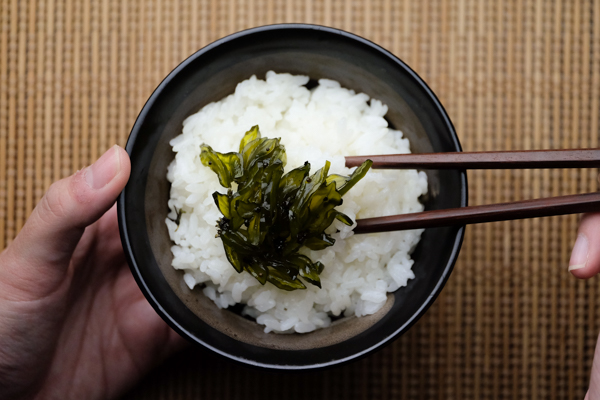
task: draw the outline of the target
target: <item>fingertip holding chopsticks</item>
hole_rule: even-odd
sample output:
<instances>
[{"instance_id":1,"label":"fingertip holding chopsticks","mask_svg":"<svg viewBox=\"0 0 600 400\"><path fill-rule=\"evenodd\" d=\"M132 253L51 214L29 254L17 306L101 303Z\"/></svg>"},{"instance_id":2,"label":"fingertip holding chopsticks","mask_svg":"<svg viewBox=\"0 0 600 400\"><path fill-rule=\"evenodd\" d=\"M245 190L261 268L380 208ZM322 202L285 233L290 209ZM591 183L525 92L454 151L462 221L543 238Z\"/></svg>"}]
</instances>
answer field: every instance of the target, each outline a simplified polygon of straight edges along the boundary
<instances>
[{"instance_id":1,"label":"fingertip holding chopsticks","mask_svg":"<svg viewBox=\"0 0 600 400\"><path fill-rule=\"evenodd\" d=\"M596 211L600 211L600 192L596 192L497 204L465 207L362 219L357 219L357 225L354 229L355 233L368 233L450 226L570 214ZM574 149L572 150L547 150L484 152L463 152L359 156L346 156L346 167L358 166L368 159L373 161L372 169L522 169L547 168L600 168L600 149Z\"/></svg>"}]
</instances>

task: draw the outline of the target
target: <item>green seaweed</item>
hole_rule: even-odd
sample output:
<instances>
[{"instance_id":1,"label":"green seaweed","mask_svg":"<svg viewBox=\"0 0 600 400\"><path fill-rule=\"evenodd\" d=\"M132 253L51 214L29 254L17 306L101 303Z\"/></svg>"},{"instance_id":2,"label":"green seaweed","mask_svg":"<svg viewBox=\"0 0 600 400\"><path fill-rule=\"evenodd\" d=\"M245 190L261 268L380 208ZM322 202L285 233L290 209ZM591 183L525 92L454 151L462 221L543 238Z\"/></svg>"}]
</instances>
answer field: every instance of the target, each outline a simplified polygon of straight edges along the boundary
<instances>
[{"instance_id":1,"label":"green seaweed","mask_svg":"<svg viewBox=\"0 0 600 400\"><path fill-rule=\"evenodd\" d=\"M217 237L221 237L227 258L237 272L247 271L262 284L269 282L281 289L289 291L306 288L302 280L321 288L320 275L325 265L297 252L304 246L312 250L322 250L334 244L335 240L325 232L335 218L350 226L353 222L349 217L334 208L342 204L342 196L364 177L373 162L368 159L349 176L329 175L330 162L326 162L324 167L311 175L309 162L284 174L286 159L285 149L278 139L261 138L258 126L253 126L240 141L239 152L219 153L206 144L201 145L200 161L218 175L220 184L229 189L226 194L214 192L213 198L222 216L218 221ZM231 183L238 184L234 192Z\"/></svg>"},{"instance_id":2,"label":"green seaweed","mask_svg":"<svg viewBox=\"0 0 600 400\"><path fill-rule=\"evenodd\" d=\"M186 213L186 211L182 209L179 209L175 207L176 217L176 218L177 219L173 220L177 226L177 228L175 229L175 233L178 230L181 222L181 218L183 213Z\"/></svg>"}]
</instances>

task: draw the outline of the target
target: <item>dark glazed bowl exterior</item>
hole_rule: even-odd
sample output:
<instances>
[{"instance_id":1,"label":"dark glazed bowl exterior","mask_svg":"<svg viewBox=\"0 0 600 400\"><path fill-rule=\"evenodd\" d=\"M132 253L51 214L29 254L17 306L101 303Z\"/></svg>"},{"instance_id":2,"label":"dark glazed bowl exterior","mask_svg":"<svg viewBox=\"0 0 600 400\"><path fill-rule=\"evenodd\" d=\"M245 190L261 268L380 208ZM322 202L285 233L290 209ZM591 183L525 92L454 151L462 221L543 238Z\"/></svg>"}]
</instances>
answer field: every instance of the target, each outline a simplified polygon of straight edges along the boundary
<instances>
[{"instance_id":1,"label":"dark glazed bowl exterior","mask_svg":"<svg viewBox=\"0 0 600 400\"><path fill-rule=\"evenodd\" d=\"M181 133L182 121L205 105L231 94L237 84L253 75L263 79L268 70L306 75L314 80L325 78L337 80L341 85L383 101L390 108L386 117L391 125L409 138L412 152L449 152L462 151L449 117L434 94L413 70L386 50L358 36L335 29L311 25L287 24L261 27L237 33L217 41L198 51L173 70L150 96L133 127L126 148L132 163L130 180L118 200L118 216L122 242L133 274L148 301L168 324L183 336L224 356L242 363L269 369L290 370L324 368L359 358L389 343L412 326L434 301L448 278L458 255L465 227L427 229L413 255L415 279L409 281L408 285L389 295L385 308L373 316L358 318L344 318L335 322L332 327L306 334L281 335L265 334L258 325L228 310L220 310L198 290L190 291L183 282L181 273L171 268L171 245L165 223L170 186L166 178L166 168L175 156L167 142ZM430 192L424 200L426 209L431 210L467 206L467 185L465 171L427 171Z\"/></svg>"}]
</instances>

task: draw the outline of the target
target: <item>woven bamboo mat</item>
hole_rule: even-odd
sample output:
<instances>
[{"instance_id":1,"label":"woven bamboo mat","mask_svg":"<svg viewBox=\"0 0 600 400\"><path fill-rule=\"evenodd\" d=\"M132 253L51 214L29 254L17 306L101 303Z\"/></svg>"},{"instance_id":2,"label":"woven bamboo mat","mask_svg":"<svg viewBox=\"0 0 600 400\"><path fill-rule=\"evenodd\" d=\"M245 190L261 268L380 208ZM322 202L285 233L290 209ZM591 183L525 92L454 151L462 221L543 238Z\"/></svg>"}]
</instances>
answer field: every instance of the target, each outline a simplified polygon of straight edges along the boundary
<instances>
[{"instance_id":1,"label":"woven bamboo mat","mask_svg":"<svg viewBox=\"0 0 600 400\"><path fill-rule=\"evenodd\" d=\"M248 27L281 22L306 22L333 26L359 34L391 50L418 72L440 97L456 127L465 150L486 150L597 147L600 121L600 1L580 1L376 0L287 0L156 0L150 1L0 0L0 249L10 242L50 183L90 163L114 142L123 145L140 108L161 79L184 58L215 39ZM296 375L263 373L234 365L202 350L191 350L168 361L125 397L134 399L303 398L386 399L582 398L585 394L595 341L600 327L600 280L577 281L566 272L578 221L573 216L469 226L458 264L441 296L416 326L390 346L361 361L329 371ZM481 204L597 190L596 170L470 171L469 175L470 204Z\"/></svg>"}]
</instances>

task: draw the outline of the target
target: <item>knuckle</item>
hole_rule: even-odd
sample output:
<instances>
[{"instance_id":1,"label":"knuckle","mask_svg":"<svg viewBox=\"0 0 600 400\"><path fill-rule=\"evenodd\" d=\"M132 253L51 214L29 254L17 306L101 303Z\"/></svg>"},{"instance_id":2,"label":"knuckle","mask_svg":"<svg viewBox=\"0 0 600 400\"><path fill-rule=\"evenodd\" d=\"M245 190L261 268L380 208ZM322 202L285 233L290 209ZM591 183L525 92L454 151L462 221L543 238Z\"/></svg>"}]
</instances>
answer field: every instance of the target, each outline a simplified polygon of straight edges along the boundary
<instances>
[{"instance_id":1,"label":"knuckle","mask_svg":"<svg viewBox=\"0 0 600 400\"><path fill-rule=\"evenodd\" d=\"M68 214L68 201L69 193L59 186L61 185L57 182L51 185L40 203L40 217L46 221L66 218Z\"/></svg>"}]
</instances>

